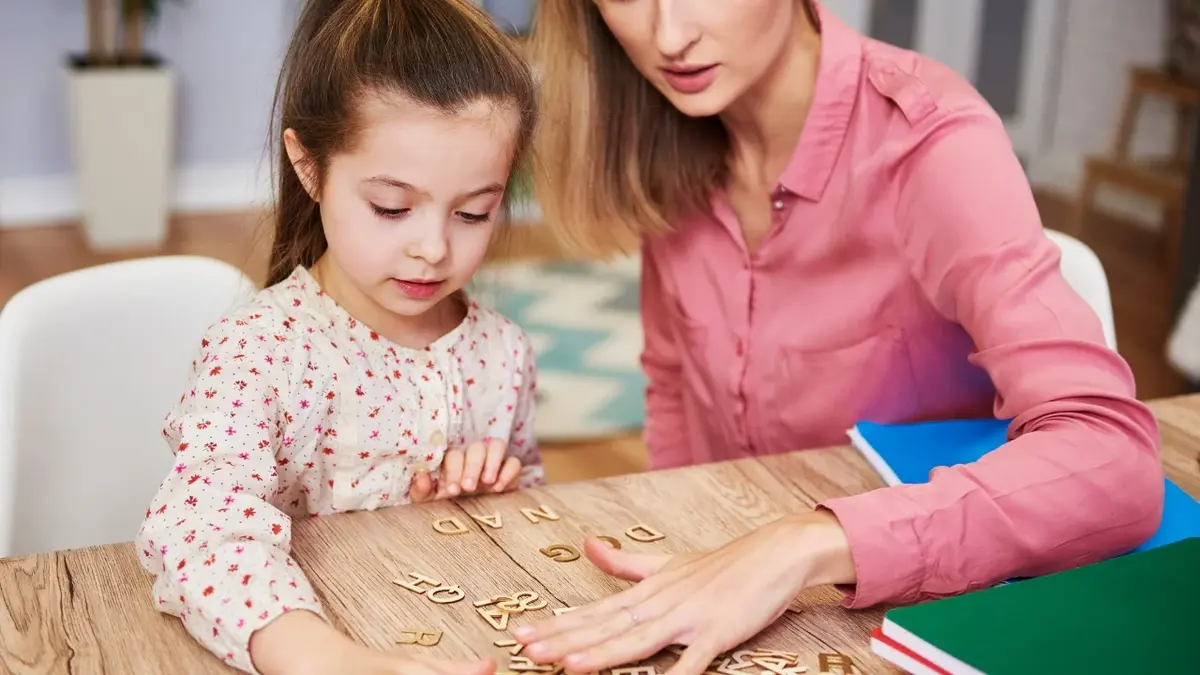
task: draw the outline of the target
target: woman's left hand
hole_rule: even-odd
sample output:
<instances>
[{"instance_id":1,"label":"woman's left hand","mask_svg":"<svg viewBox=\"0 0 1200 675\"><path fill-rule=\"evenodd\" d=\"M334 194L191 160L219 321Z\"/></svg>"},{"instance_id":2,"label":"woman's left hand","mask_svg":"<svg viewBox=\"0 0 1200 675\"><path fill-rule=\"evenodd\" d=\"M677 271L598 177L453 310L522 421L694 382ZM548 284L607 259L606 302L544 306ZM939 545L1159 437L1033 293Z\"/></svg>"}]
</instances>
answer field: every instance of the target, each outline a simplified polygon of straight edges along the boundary
<instances>
[{"instance_id":1,"label":"woman's left hand","mask_svg":"<svg viewBox=\"0 0 1200 675\"><path fill-rule=\"evenodd\" d=\"M854 583L854 570L846 537L835 517L826 510L778 520L712 551L671 556L638 554L614 549L604 542L590 538L585 544L586 554L603 572L638 583L624 591L535 625L519 627L513 636L526 646L522 655L540 664L560 662L569 673L591 673L648 658L673 643L688 646L666 675L701 675L719 654L741 644L774 622L805 587L835 583Z\"/></svg>"}]
</instances>

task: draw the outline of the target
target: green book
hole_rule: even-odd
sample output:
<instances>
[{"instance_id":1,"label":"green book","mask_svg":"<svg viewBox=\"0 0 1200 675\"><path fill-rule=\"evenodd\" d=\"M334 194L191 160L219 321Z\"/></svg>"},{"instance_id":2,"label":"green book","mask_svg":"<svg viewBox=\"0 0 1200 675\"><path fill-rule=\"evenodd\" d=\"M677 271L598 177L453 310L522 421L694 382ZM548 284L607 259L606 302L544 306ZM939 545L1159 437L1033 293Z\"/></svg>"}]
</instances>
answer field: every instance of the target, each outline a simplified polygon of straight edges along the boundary
<instances>
[{"instance_id":1,"label":"green book","mask_svg":"<svg viewBox=\"0 0 1200 675\"><path fill-rule=\"evenodd\" d=\"M999 675L1011 673L1200 672L1196 643L1200 632L1200 538L1189 538L1164 546L1049 575L888 611L882 627L883 635L949 673Z\"/></svg>"}]
</instances>

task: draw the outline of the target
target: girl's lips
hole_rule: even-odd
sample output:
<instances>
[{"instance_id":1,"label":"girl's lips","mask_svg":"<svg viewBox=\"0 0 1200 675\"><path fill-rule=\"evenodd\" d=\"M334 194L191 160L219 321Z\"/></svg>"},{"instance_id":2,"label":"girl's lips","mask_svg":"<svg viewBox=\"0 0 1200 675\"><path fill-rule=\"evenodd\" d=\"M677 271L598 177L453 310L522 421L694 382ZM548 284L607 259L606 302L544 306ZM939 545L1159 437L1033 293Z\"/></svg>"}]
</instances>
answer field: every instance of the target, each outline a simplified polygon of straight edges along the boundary
<instances>
[{"instance_id":1,"label":"girl's lips","mask_svg":"<svg viewBox=\"0 0 1200 675\"><path fill-rule=\"evenodd\" d=\"M444 281L409 280L395 279L393 280L404 294L414 299L427 299L434 296L440 289Z\"/></svg>"},{"instance_id":2,"label":"girl's lips","mask_svg":"<svg viewBox=\"0 0 1200 675\"><path fill-rule=\"evenodd\" d=\"M707 66L680 68L665 68L661 69L665 80L672 88L681 93L692 94L700 93L709 87L715 79L716 64Z\"/></svg>"}]
</instances>

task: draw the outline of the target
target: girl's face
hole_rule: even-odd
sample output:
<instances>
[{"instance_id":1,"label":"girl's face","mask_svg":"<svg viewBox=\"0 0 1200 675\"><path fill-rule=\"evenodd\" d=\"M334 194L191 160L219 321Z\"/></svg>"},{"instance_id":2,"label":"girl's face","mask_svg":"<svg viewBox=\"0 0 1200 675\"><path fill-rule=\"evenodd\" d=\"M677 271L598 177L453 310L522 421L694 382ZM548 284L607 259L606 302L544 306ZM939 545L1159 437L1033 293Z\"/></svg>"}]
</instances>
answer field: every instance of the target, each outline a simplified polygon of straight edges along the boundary
<instances>
[{"instance_id":1,"label":"girl's face","mask_svg":"<svg viewBox=\"0 0 1200 675\"><path fill-rule=\"evenodd\" d=\"M328 248L321 265L382 309L407 318L423 314L468 283L485 257L510 172L519 119L517 110L482 100L452 115L404 101L371 98L360 108L362 126L355 147L331 158L318 197ZM287 142L290 156L294 135Z\"/></svg>"},{"instance_id":2,"label":"girl's face","mask_svg":"<svg viewBox=\"0 0 1200 675\"><path fill-rule=\"evenodd\" d=\"M787 42L794 37L795 22L804 18L799 0L592 0L597 6L606 24L641 74L686 116L719 115L763 80L785 51Z\"/></svg>"}]
</instances>

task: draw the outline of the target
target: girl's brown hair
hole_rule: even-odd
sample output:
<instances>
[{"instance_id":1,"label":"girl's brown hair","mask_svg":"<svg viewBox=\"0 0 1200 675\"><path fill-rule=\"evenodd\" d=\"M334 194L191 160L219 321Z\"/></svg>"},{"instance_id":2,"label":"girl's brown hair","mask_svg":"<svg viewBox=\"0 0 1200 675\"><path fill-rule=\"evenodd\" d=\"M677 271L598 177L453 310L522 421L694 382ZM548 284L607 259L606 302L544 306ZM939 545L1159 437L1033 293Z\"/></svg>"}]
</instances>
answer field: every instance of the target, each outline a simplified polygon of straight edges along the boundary
<instances>
[{"instance_id":1,"label":"girl's brown hair","mask_svg":"<svg viewBox=\"0 0 1200 675\"><path fill-rule=\"evenodd\" d=\"M594 0L544 0L539 2L533 29L532 55L540 74L541 115L534 141L535 191L544 218L564 244L587 253L602 255L633 249L642 235L667 231L670 223L687 214L707 210L710 193L727 182L730 142L723 124L715 117L694 118L681 113L639 73L605 23ZM810 23L819 28L819 18L812 0L799 0Z\"/></svg>"},{"instance_id":2,"label":"girl's brown hair","mask_svg":"<svg viewBox=\"0 0 1200 675\"><path fill-rule=\"evenodd\" d=\"M277 160L275 230L266 285L282 282L298 265L312 266L327 247L317 202L309 196L281 146L283 131L293 128L305 150L318 187L332 155L353 148L359 129L358 108L364 97L372 95L398 95L417 104L452 115L482 98L518 109L521 121L514 156L514 167L523 157L537 119L536 83L517 43L501 32L484 12L468 0L310 0L305 4L284 60L275 95L272 140Z\"/></svg>"}]
</instances>

